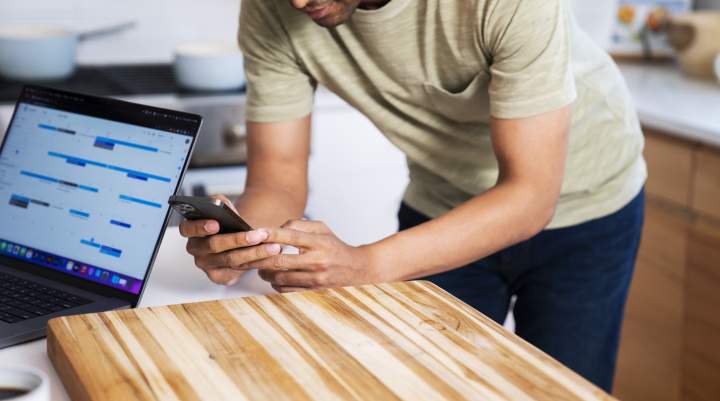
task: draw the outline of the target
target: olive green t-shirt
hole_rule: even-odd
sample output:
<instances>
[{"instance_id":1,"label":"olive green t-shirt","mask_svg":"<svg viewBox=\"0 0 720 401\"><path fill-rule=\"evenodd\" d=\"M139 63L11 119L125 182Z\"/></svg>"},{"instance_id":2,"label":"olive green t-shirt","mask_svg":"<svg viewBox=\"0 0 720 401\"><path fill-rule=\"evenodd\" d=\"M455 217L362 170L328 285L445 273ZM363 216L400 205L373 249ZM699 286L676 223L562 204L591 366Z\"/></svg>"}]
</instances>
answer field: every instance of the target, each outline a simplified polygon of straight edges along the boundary
<instances>
[{"instance_id":1,"label":"olive green t-shirt","mask_svg":"<svg viewBox=\"0 0 720 401\"><path fill-rule=\"evenodd\" d=\"M358 10L346 24L330 29L318 26L306 15L292 8L288 0L243 0L241 7L239 42L245 56L245 67L248 83L246 118L256 122L279 122L300 118L312 112L315 87L321 83L368 117L391 142L406 154L411 179L404 196L405 203L431 217L436 217L496 185L499 170L489 134L491 117L502 119L526 118L559 109L574 102L567 165L561 195L549 228L570 226L611 214L624 206L640 192L646 177L641 130L622 77L609 56L592 42L576 25L564 0L393 0L377 10Z\"/></svg>"}]
</instances>

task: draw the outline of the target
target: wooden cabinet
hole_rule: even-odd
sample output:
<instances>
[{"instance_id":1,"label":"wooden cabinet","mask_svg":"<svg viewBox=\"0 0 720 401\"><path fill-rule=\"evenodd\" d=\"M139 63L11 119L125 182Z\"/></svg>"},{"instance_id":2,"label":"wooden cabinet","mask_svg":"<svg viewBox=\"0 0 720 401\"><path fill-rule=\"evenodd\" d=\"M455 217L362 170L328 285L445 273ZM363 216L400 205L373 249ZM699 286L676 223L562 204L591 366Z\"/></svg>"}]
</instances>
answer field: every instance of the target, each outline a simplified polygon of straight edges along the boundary
<instances>
[{"instance_id":1,"label":"wooden cabinet","mask_svg":"<svg viewBox=\"0 0 720 401\"><path fill-rule=\"evenodd\" d=\"M691 227L688 254L688 266L685 289L685 315L683 364L684 378L682 385L683 400L692 401L720 401L720 224L710 224L705 221L698 221ZM714 179L720 180L720 173Z\"/></svg>"},{"instance_id":2,"label":"wooden cabinet","mask_svg":"<svg viewBox=\"0 0 720 401\"><path fill-rule=\"evenodd\" d=\"M687 142L664 136L646 135L645 157L648 167L649 174L646 186L646 192L650 197L669 201L685 207L689 204L691 193L691 186L693 154L695 146Z\"/></svg>"},{"instance_id":3,"label":"wooden cabinet","mask_svg":"<svg viewBox=\"0 0 720 401\"><path fill-rule=\"evenodd\" d=\"M711 217L716 219L720 219L720 150L704 148L696 152L693 178L692 207L694 211Z\"/></svg>"},{"instance_id":4,"label":"wooden cabinet","mask_svg":"<svg viewBox=\"0 0 720 401\"><path fill-rule=\"evenodd\" d=\"M647 203L644 231L628 302L619 351L614 393L620 399L626 401L720 401L720 152L692 142L675 139L646 129L646 159L648 164Z\"/></svg>"},{"instance_id":5,"label":"wooden cabinet","mask_svg":"<svg viewBox=\"0 0 720 401\"><path fill-rule=\"evenodd\" d=\"M639 400L672 401L678 400L681 388L682 334L685 272L687 240L687 234L690 225L687 213L649 199L646 210L646 221L643 232L643 237L627 307L616 376L615 393L622 400Z\"/></svg>"}]
</instances>

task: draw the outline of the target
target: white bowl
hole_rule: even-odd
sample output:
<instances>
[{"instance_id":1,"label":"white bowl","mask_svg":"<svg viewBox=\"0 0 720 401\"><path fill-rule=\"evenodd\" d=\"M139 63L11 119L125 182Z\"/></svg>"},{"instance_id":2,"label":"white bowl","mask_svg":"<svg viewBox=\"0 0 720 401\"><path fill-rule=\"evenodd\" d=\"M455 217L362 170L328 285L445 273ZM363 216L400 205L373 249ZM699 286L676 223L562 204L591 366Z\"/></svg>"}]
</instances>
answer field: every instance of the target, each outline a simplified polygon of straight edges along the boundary
<instances>
[{"instance_id":1,"label":"white bowl","mask_svg":"<svg viewBox=\"0 0 720 401\"><path fill-rule=\"evenodd\" d=\"M29 391L27 394L11 399L14 401L46 401L50 400L49 380L46 374L41 370L29 367L0 367L0 387L9 388L17 388Z\"/></svg>"},{"instance_id":2,"label":"white bowl","mask_svg":"<svg viewBox=\"0 0 720 401\"><path fill-rule=\"evenodd\" d=\"M196 44L188 44L177 47L175 51L174 70L176 79L180 85L190 90L205 91L217 91L237 89L245 84L245 76L243 68L243 55L237 47L222 44L202 43Z\"/></svg>"},{"instance_id":3,"label":"white bowl","mask_svg":"<svg viewBox=\"0 0 720 401\"><path fill-rule=\"evenodd\" d=\"M44 27L37 27L25 26L0 30L0 74L10 79L19 80L49 80L62 79L71 75L75 68L75 60L78 38L76 34L60 29L55 29Z\"/></svg>"}]
</instances>

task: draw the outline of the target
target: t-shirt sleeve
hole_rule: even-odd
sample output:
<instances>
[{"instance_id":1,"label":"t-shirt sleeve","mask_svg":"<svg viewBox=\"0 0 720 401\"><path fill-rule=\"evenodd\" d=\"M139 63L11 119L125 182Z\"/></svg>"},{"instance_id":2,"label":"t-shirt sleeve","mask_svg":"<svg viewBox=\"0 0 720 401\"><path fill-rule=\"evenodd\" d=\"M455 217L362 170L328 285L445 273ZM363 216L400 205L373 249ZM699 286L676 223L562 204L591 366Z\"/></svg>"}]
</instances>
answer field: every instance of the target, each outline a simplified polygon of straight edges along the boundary
<instances>
[{"instance_id":1,"label":"t-shirt sleeve","mask_svg":"<svg viewBox=\"0 0 720 401\"><path fill-rule=\"evenodd\" d=\"M293 120L308 115L312 110L316 83L303 68L297 59L274 2L265 0L244 0L241 6L238 36L238 41L244 56L244 66L247 82L246 117L248 121L259 122L280 122Z\"/></svg>"},{"instance_id":2,"label":"t-shirt sleeve","mask_svg":"<svg viewBox=\"0 0 720 401\"><path fill-rule=\"evenodd\" d=\"M484 27L480 39L484 46L490 59L490 72L491 78L489 90L491 115L496 118L509 119L530 117L559 109L573 102L576 97L575 83L572 69L571 55L570 21L564 0L497 0L490 3L481 16Z\"/></svg>"}]
</instances>

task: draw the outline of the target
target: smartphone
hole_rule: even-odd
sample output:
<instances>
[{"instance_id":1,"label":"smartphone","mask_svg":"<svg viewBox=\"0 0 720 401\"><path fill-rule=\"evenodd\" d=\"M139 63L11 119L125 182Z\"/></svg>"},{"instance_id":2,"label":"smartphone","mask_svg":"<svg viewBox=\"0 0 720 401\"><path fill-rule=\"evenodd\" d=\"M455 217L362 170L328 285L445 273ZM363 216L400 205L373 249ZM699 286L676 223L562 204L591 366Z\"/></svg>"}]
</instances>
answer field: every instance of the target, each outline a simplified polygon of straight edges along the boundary
<instances>
[{"instance_id":1,"label":"smartphone","mask_svg":"<svg viewBox=\"0 0 720 401\"><path fill-rule=\"evenodd\" d=\"M188 220L214 220L218 221L220 228L219 233L229 233L236 232L251 231L252 227L248 224L229 207L225 203L220 200L207 197L185 196L171 196L168 201L170 206Z\"/></svg>"}]
</instances>

